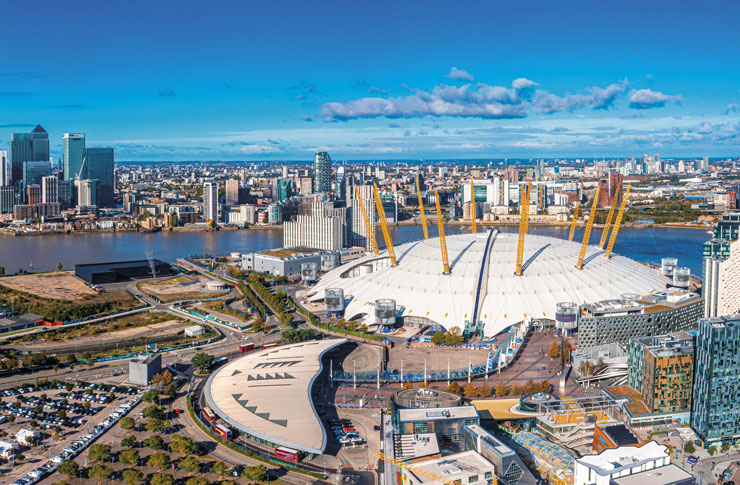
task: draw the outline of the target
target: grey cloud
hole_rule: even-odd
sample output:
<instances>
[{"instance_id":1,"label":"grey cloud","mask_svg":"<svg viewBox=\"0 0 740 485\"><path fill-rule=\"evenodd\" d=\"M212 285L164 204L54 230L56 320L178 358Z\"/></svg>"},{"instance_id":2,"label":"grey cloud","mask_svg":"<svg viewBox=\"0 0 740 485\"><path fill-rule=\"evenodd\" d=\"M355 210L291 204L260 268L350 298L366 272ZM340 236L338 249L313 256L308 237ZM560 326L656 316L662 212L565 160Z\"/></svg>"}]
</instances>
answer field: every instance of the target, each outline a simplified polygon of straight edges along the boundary
<instances>
[{"instance_id":1,"label":"grey cloud","mask_svg":"<svg viewBox=\"0 0 740 485\"><path fill-rule=\"evenodd\" d=\"M630 107L634 109L649 109L663 107L667 102L672 101L678 104L682 101L682 97L679 95L673 96L649 89L644 89L636 90L634 89L629 92Z\"/></svg>"},{"instance_id":2,"label":"grey cloud","mask_svg":"<svg viewBox=\"0 0 740 485\"><path fill-rule=\"evenodd\" d=\"M533 102L535 112L545 114L551 114L556 112L571 111L582 108L587 107L594 110L604 109L608 109L612 106L614 102L626 89L623 83L618 84L614 83L605 88L595 87L589 88L587 94L571 94L563 96L559 96L545 91L538 91Z\"/></svg>"},{"instance_id":3,"label":"grey cloud","mask_svg":"<svg viewBox=\"0 0 740 485\"><path fill-rule=\"evenodd\" d=\"M725 108L725 109L723 113L726 114L732 113L733 112L738 112L736 111L740 110L740 106L738 104L734 103L730 104Z\"/></svg>"},{"instance_id":4,"label":"grey cloud","mask_svg":"<svg viewBox=\"0 0 740 485\"><path fill-rule=\"evenodd\" d=\"M450 71L446 76L451 79L461 81L469 81L467 82L473 81L474 77L468 72L464 70L456 68L457 67L452 67Z\"/></svg>"},{"instance_id":5,"label":"grey cloud","mask_svg":"<svg viewBox=\"0 0 740 485\"><path fill-rule=\"evenodd\" d=\"M300 117L303 121L308 122L312 121L312 119L311 117L307 115L304 115Z\"/></svg>"},{"instance_id":6,"label":"grey cloud","mask_svg":"<svg viewBox=\"0 0 740 485\"><path fill-rule=\"evenodd\" d=\"M159 90L158 94L160 98L172 98L176 97L176 94L174 90L170 88L165 88L167 89Z\"/></svg>"}]
</instances>

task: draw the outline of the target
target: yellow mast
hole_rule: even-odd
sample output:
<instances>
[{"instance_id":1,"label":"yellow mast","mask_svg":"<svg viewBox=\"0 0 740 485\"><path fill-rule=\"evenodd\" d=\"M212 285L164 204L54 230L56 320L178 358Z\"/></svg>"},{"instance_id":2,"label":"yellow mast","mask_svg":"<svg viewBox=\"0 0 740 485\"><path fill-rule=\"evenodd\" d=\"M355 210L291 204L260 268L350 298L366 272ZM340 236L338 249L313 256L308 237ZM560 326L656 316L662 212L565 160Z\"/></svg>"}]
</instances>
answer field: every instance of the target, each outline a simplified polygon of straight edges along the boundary
<instances>
[{"instance_id":1,"label":"yellow mast","mask_svg":"<svg viewBox=\"0 0 740 485\"><path fill-rule=\"evenodd\" d=\"M470 186L471 194L471 210L472 228L472 232L475 233L477 232L476 209L475 199L474 186L474 182L471 174Z\"/></svg>"},{"instance_id":2,"label":"yellow mast","mask_svg":"<svg viewBox=\"0 0 740 485\"><path fill-rule=\"evenodd\" d=\"M436 215L440 242L440 246L442 258L443 266L443 274L447 275L450 274L450 270L445 236L444 229L443 218L440 205L438 192L435 189Z\"/></svg>"},{"instance_id":3,"label":"yellow mast","mask_svg":"<svg viewBox=\"0 0 740 485\"><path fill-rule=\"evenodd\" d=\"M574 212L569 234L568 241L572 241L573 240L578 218L579 213L581 196L583 188L583 183L581 180L581 187L578 193L578 197Z\"/></svg>"},{"instance_id":4,"label":"yellow mast","mask_svg":"<svg viewBox=\"0 0 740 485\"><path fill-rule=\"evenodd\" d=\"M595 217L596 210L598 202L600 187L597 187L586 227L583 240L581 246L577 263L576 267L579 269L582 269L585 256L587 248Z\"/></svg>"},{"instance_id":5,"label":"yellow mast","mask_svg":"<svg viewBox=\"0 0 740 485\"><path fill-rule=\"evenodd\" d=\"M520 198L520 220L518 240L516 266L515 275L520 276L522 275L523 252L525 236L528 229L528 220L530 200L531 182L528 182L527 187L524 192L524 197Z\"/></svg>"},{"instance_id":6,"label":"yellow mast","mask_svg":"<svg viewBox=\"0 0 740 485\"><path fill-rule=\"evenodd\" d=\"M358 186L355 186L356 192L356 197L360 206L365 225L371 242L374 254L377 256L380 254L375 237L374 232L374 228L369 220Z\"/></svg>"},{"instance_id":7,"label":"yellow mast","mask_svg":"<svg viewBox=\"0 0 740 485\"><path fill-rule=\"evenodd\" d=\"M373 191L378 217L381 223L381 226L386 246L390 259L392 268L393 267L397 266L397 263L394 251L393 242L387 226L386 217L378 191L376 183L373 181Z\"/></svg>"},{"instance_id":8,"label":"yellow mast","mask_svg":"<svg viewBox=\"0 0 740 485\"><path fill-rule=\"evenodd\" d=\"M618 196L621 192L622 187L622 183L620 182L612 202L608 215L607 219L604 226L601 238L599 244L599 248L603 249L605 242L606 242L609 230L614 215L617 199L618 201Z\"/></svg>"},{"instance_id":9,"label":"yellow mast","mask_svg":"<svg viewBox=\"0 0 740 485\"><path fill-rule=\"evenodd\" d=\"M420 176L417 172L416 181L416 187L418 199L418 202L422 224L424 237L425 240L428 239L428 229L424 209L422 197L420 191L419 176Z\"/></svg>"},{"instance_id":10,"label":"yellow mast","mask_svg":"<svg viewBox=\"0 0 740 485\"><path fill-rule=\"evenodd\" d=\"M619 230L623 217L628 195L629 195L631 184L629 184L623 198L618 214L605 255L606 258L610 258L612 250L616 240L617 234Z\"/></svg>"}]
</instances>

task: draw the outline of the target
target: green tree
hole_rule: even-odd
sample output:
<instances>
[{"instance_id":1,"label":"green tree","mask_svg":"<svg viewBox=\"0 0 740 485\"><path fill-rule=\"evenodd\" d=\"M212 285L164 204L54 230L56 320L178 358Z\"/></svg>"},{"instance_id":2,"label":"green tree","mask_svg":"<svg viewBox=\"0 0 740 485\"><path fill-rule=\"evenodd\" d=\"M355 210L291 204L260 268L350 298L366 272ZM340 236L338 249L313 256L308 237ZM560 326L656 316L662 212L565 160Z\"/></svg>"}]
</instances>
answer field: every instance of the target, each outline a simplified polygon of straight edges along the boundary
<instances>
[{"instance_id":1,"label":"green tree","mask_svg":"<svg viewBox=\"0 0 740 485\"><path fill-rule=\"evenodd\" d=\"M439 330L431 337L431 342L436 345L444 344L445 340L445 332L441 330Z\"/></svg>"},{"instance_id":2,"label":"green tree","mask_svg":"<svg viewBox=\"0 0 740 485\"><path fill-rule=\"evenodd\" d=\"M724 443L721 448L721 450L723 453L727 453L729 451L730 447L731 446L727 443Z\"/></svg>"},{"instance_id":3,"label":"green tree","mask_svg":"<svg viewBox=\"0 0 740 485\"><path fill-rule=\"evenodd\" d=\"M110 460L111 454L111 446L106 444L94 444L89 448L88 459L95 461L106 461Z\"/></svg>"},{"instance_id":4,"label":"green tree","mask_svg":"<svg viewBox=\"0 0 740 485\"><path fill-rule=\"evenodd\" d=\"M169 456L163 452L156 452L151 455L147 463L148 466L160 470L165 468L169 466L170 462Z\"/></svg>"},{"instance_id":5,"label":"green tree","mask_svg":"<svg viewBox=\"0 0 740 485\"><path fill-rule=\"evenodd\" d=\"M64 475L71 477L76 477L78 473L79 469L79 465L75 462L71 460L67 460L62 462L57 468L57 471Z\"/></svg>"},{"instance_id":6,"label":"green tree","mask_svg":"<svg viewBox=\"0 0 740 485\"><path fill-rule=\"evenodd\" d=\"M147 418L151 418L162 419L164 418L164 413L161 407L156 405L146 407L143 411L143 416Z\"/></svg>"},{"instance_id":7,"label":"green tree","mask_svg":"<svg viewBox=\"0 0 740 485\"><path fill-rule=\"evenodd\" d=\"M57 417L61 419L66 419L67 415L65 410L64 409L60 409L57 413Z\"/></svg>"},{"instance_id":8,"label":"green tree","mask_svg":"<svg viewBox=\"0 0 740 485\"><path fill-rule=\"evenodd\" d=\"M462 344L464 340L462 336L462 332L461 328L456 326L451 328L445 335L445 344L450 345L458 345Z\"/></svg>"},{"instance_id":9,"label":"green tree","mask_svg":"<svg viewBox=\"0 0 740 485\"><path fill-rule=\"evenodd\" d=\"M453 381L447 388L447 391L456 394L461 394L462 390L460 386L457 382Z\"/></svg>"},{"instance_id":10,"label":"green tree","mask_svg":"<svg viewBox=\"0 0 740 485\"><path fill-rule=\"evenodd\" d=\"M87 412L91 407L91 403L86 401L83 405L83 407Z\"/></svg>"},{"instance_id":11,"label":"green tree","mask_svg":"<svg viewBox=\"0 0 740 485\"><path fill-rule=\"evenodd\" d=\"M210 472L220 477L225 476L228 472L228 468L226 464L222 462L218 461L217 461L215 462L214 462L210 469Z\"/></svg>"},{"instance_id":12,"label":"green tree","mask_svg":"<svg viewBox=\"0 0 740 485\"><path fill-rule=\"evenodd\" d=\"M209 482L206 478L202 477L191 477L186 481L186 485L207 485L210 483Z\"/></svg>"},{"instance_id":13,"label":"green tree","mask_svg":"<svg viewBox=\"0 0 740 485\"><path fill-rule=\"evenodd\" d=\"M63 264L60 262L59 261L56 265L56 269L57 271L61 271L63 268Z\"/></svg>"},{"instance_id":14,"label":"green tree","mask_svg":"<svg viewBox=\"0 0 740 485\"><path fill-rule=\"evenodd\" d=\"M156 450L161 450L165 448L165 443L163 439L158 435L153 435L148 438L144 440L143 444L151 449Z\"/></svg>"},{"instance_id":15,"label":"green tree","mask_svg":"<svg viewBox=\"0 0 740 485\"><path fill-rule=\"evenodd\" d=\"M263 465L257 465L255 466L247 466L243 469L242 473L242 477L252 481L259 482L265 482L268 477L267 468Z\"/></svg>"},{"instance_id":16,"label":"green tree","mask_svg":"<svg viewBox=\"0 0 740 485\"><path fill-rule=\"evenodd\" d=\"M708 447L707 452L712 456L716 453L717 449L716 446L713 446L709 448Z\"/></svg>"},{"instance_id":17,"label":"green tree","mask_svg":"<svg viewBox=\"0 0 740 485\"><path fill-rule=\"evenodd\" d=\"M690 454L695 452L696 450L693 441L687 441L684 447L684 450L685 452Z\"/></svg>"},{"instance_id":18,"label":"green tree","mask_svg":"<svg viewBox=\"0 0 740 485\"><path fill-rule=\"evenodd\" d=\"M136 485L144 481L144 476L142 472L135 469L130 468L123 471L122 474L123 481L128 485Z\"/></svg>"},{"instance_id":19,"label":"green tree","mask_svg":"<svg viewBox=\"0 0 740 485\"><path fill-rule=\"evenodd\" d=\"M102 464L97 464L89 469L88 473L88 477L97 479L100 484L105 481L112 475L113 471L110 467Z\"/></svg>"},{"instance_id":20,"label":"green tree","mask_svg":"<svg viewBox=\"0 0 740 485\"><path fill-rule=\"evenodd\" d=\"M183 459L177 464L179 469L189 473L194 473L200 471L200 464L199 460L194 457L187 457Z\"/></svg>"},{"instance_id":21,"label":"green tree","mask_svg":"<svg viewBox=\"0 0 740 485\"><path fill-rule=\"evenodd\" d=\"M146 402L153 403L157 401L159 395L159 391L155 390L152 390L147 392L142 395L142 400Z\"/></svg>"},{"instance_id":22,"label":"green tree","mask_svg":"<svg viewBox=\"0 0 740 485\"><path fill-rule=\"evenodd\" d=\"M139 442L137 438L133 435L128 435L122 439L120 443L121 447L129 448L133 448L139 446Z\"/></svg>"},{"instance_id":23,"label":"green tree","mask_svg":"<svg viewBox=\"0 0 740 485\"><path fill-rule=\"evenodd\" d=\"M222 480L219 485L237 485L235 481L231 480Z\"/></svg>"},{"instance_id":24,"label":"green tree","mask_svg":"<svg viewBox=\"0 0 740 485\"><path fill-rule=\"evenodd\" d=\"M138 450L134 448L130 448L122 451L119 454L119 462L129 465L137 465L139 458L139 454Z\"/></svg>"},{"instance_id":25,"label":"green tree","mask_svg":"<svg viewBox=\"0 0 740 485\"><path fill-rule=\"evenodd\" d=\"M156 473L151 476L149 481L149 485L173 485L174 481L172 475L165 473Z\"/></svg>"},{"instance_id":26,"label":"green tree","mask_svg":"<svg viewBox=\"0 0 740 485\"><path fill-rule=\"evenodd\" d=\"M122 418L121 418L119 422L122 429L127 430L131 430L135 428L135 422L133 418L127 416Z\"/></svg>"},{"instance_id":27,"label":"green tree","mask_svg":"<svg viewBox=\"0 0 740 485\"><path fill-rule=\"evenodd\" d=\"M154 433L159 433L167 426L167 422L163 420L155 418L150 418L147 422L145 426L146 430L150 431Z\"/></svg>"},{"instance_id":28,"label":"green tree","mask_svg":"<svg viewBox=\"0 0 740 485\"><path fill-rule=\"evenodd\" d=\"M206 372L209 371L213 363L214 357L204 352L198 352L192 359L192 365L202 372Z\"/></svg>"},{"instance_id":29,"label":"green tree","mask_svg":"<svg viewBox=\"0 0 740 485\"><path fill-rule=\"evenodd\" d=\"M181 454L183 456L195 454L198 448L194 441L190 437L186 437L181 435L174 435L171 442L170 447L171 450Z\"/></svg>"}]
</instances>

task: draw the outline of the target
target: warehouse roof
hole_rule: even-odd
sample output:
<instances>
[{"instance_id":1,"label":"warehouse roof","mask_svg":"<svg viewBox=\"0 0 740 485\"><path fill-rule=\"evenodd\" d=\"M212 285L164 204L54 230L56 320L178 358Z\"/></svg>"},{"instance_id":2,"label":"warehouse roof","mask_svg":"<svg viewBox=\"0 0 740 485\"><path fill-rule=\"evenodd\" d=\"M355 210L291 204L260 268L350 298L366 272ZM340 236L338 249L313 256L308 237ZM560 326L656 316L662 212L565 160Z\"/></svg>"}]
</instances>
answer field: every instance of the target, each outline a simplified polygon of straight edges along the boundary
<instances>
[{"instance_id":1,"label":"warehouse roof","mask_svg":"<svg viewBox=\"0 0 740 485\"><path fill-rule=\"evenodd\" d=\"M608 259L604 257L604 251L595 246L588 246L582 270L576 268L581 243L547 236L529 235L525 237L522 276L515 276L518 234L494 232L489 239L489 233L452 235L446 238L451 274L443 275L439 237L397 245L394 249L398 262L397 267L391 267L386 252L361 258L326 273L309 293L310 301L321 301L327 288L341 288L352 298L344 313L349 318L371 314L375 299L394 298L399 309L403 306L403 316L422 317L448 328L462 325L473 318L480 274L483 269L478 320L483 321L485 336L492 336L528 317L554 320L556 304L560 302L588 303L617 298L626 293L646 294L665 288L665 282L659 272L628 258L614 254ZM490 251L486 268L484 257L488 246Z\"/></svg>"},{"instance_id":2,"label":"warehouse roof","mask_svg":"<svg viewBox=\"0 0 740 485\"><path fill-rule=\"evenodd\" d=\"M321 356L330 349L345 342L346 338L329 340L313 341L271 348L249 354L222 367L209 378L205 388L207 403L217 415L229 424L242 431L274 443L310 453L321 454L326 446L327 439L324 427L316 413L310 393L312 384L322 369Z\"/></svg>"}]
</instances>

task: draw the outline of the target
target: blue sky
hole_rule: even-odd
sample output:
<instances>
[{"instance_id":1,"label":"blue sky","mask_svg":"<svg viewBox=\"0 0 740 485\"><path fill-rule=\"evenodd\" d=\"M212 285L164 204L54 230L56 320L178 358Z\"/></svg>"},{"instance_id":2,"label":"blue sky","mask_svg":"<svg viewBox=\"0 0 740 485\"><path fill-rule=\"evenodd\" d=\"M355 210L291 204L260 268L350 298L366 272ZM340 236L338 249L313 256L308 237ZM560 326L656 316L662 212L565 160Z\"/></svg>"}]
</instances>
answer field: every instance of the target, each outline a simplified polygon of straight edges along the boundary
<instances>
[{"instance_id":1,"label":"blue sky","mask_svg":"<svg viewBox=\"0 0 740 485\"><path fill-rule=\"evenodd\" d=\"M253 160L310 159L314 150L327 150L337 159L627 156L658 152L663 156L738 156L740 136L740 37L737 33L738 2L550 2L482 2L388 1L259 2L81 1L71 3L43 0L34 3L33 14L8 18L0 32L4 55L0 68L0 144L6 145L12 131L26 131L39 122L51 133L53 151L58 157L63 132L86 132L89 145L115 146L118 160Z\"/></svg>"}]
</instances>

